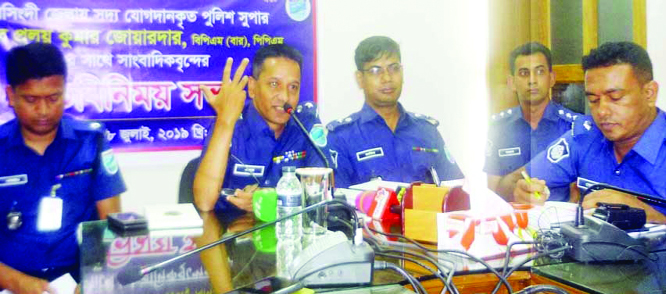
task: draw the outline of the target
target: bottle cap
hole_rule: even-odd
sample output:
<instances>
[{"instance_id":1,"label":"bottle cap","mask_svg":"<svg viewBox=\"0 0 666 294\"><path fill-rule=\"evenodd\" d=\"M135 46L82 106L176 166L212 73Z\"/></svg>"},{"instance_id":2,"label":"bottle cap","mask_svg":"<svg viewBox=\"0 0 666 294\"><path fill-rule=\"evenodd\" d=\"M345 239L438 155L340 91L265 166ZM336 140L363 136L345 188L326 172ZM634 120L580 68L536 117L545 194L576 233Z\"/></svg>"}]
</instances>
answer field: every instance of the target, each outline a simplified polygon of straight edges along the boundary
<instances>
[{"instance_id":1,"label":"bottle cap","mask_svg":"<svg viewBox=\"0 0 666 294\"><path fill-rule=\"evenodd\" d=\"M295 166L283 166L282 169L283 174L285 172L295 172L296 168Z\"/></svg>"}]
</instances>

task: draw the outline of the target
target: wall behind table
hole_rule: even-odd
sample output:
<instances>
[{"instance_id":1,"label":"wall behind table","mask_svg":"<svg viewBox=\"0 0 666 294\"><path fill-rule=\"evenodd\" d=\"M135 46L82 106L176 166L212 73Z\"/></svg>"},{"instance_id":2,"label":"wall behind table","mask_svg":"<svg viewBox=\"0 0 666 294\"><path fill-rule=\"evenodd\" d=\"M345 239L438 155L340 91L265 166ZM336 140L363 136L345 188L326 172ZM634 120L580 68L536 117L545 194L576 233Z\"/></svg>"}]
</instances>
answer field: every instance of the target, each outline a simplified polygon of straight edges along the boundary
<instances>
[{"instance_id":1,"label":"wall behind table","mask_svg":"<svg viewBox=\"0 0 666 294\"><path fill-rule=\"evenodd\" d=\"M363 99L363 92L358 89L354 77L354 50L360 41L371 35L388 35L401 45L404 68L404 85L401 101L408 110L433 116L440 121L440 131L454 156L473 185L486 185L482 171L486 138L487 97L485 73L488 43L488 22L487 3L483 1L443 1L429 0L417 1L381 0L320 0L316 2L317 24L318 95L321 119L325 123L331 120L345 117L361 108ZM199 155L199 151L174 152L126 153L117 155L129 189L122 197L123 210L141 210L143 206L156 203L176 203L180 175L187 161Z\"/></svg>"},{"instance_id":2,"label":"wall behind table","mask_svg":"<svg viewBox=\"0 0 666 294\"><path fill-rule=\"evenodd\" d=\"M648 0L647 5L647 49L653 64L654 78L660 85L659 97L657 101L657 106L666 111L666 99L662 98L666 96L666 1L656 0Z\"/></svg>"},{"instance_id":3,"label":"wall behind table","mask_svg":"<svg viewBox=\"0 0 666 294\"><path fill-rule=\"evenodd\" d=\"M472 179L472 184L485 186L485 175L481 171L483 166L486 131L488 97L486 83L486 64L488 53L488 3L484 1L458 1L342 0L330 1L317 1L318 94L322 120L328 121L345 117L361 109L363 102L363 92L357 86L354 75L355 70L354 51L359 42L372 35L386 35L400 43L404 70L404 85L400 100L407 110L432 116L440 121L439 131L467 177Z\"/></svg>"}]
</instances>

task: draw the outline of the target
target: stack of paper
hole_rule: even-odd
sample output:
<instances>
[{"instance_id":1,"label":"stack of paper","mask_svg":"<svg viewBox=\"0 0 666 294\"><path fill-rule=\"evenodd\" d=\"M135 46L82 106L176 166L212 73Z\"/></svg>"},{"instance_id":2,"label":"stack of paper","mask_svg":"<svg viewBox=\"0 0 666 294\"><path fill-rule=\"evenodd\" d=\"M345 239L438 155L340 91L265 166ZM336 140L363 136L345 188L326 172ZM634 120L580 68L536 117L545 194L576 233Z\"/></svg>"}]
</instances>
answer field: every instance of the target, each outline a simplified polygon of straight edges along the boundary
<instances>
[{"instance_id":1,"label":"stack of paper","mask_svg":"<svg viewBox=\"0 0 666 294\"><path fill-rule=\"evenodd\" d=\"M203 229L203 221L199 215L193 204L189 203L184 204L153 205L146 207L144 214L148 222L148 228L150 231L157 230L190 229Z\"/></svg>"}]
</instances>

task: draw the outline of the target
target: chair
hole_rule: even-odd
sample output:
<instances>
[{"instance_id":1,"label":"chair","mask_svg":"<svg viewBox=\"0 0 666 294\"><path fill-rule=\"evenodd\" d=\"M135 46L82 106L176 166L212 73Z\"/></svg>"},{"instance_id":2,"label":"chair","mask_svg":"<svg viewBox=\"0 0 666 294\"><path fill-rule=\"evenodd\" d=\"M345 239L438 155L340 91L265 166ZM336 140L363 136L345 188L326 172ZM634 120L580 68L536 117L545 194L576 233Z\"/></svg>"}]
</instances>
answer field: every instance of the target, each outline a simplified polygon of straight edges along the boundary
<instances>
[{"instance_id":1,"label":"chair","mask_svg":"<svg viewBox=\"0 0 666 294\"><path fill-rule=\"evenodd\" d=\"M179 189L178 203L194 203L193 188L193 183L196 171L199 165L200 157L197 157L188 162L183 171L180 182Z\"/></svg>"}]
</instances>

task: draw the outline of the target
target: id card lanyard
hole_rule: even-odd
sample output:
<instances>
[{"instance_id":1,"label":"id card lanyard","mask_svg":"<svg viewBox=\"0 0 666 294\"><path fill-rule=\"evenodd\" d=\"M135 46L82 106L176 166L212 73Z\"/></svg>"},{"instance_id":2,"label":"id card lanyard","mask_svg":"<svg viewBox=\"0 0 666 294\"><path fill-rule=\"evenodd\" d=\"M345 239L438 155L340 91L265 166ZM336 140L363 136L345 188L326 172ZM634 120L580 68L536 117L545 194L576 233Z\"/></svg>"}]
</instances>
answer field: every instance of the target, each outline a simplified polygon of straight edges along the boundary
<instances>
[{"instance_id":1,"label":"id card lanyard","mask_svg":"<svg viewBox=\"0 0 666 294\"><path fill-rule=\"evenodd\" d=\"M38 231L54 231L60 229L62 225L63 202L62 198L57 197L57 190L63 186L59 183L55 183L51 188L50 195L42 198L39 206L37 228Z\"/></svg>"},{"instance_id":2,"label":"id card lanyard","mask_svg":"<svg viewBox=\"0 0 666 294\"><path fill-rule=\"evenodd\" d=\"M38 231L53 231L58 230L62 227L63 211L63 199L57 196L57 190L63 186L60 182L63 178L72 177L92 172L92 168L81 170L60 174L55 177L56 183L51 188L50 195L42 198L40 203L37 227Z\"/></svg>"}]
</instances>

